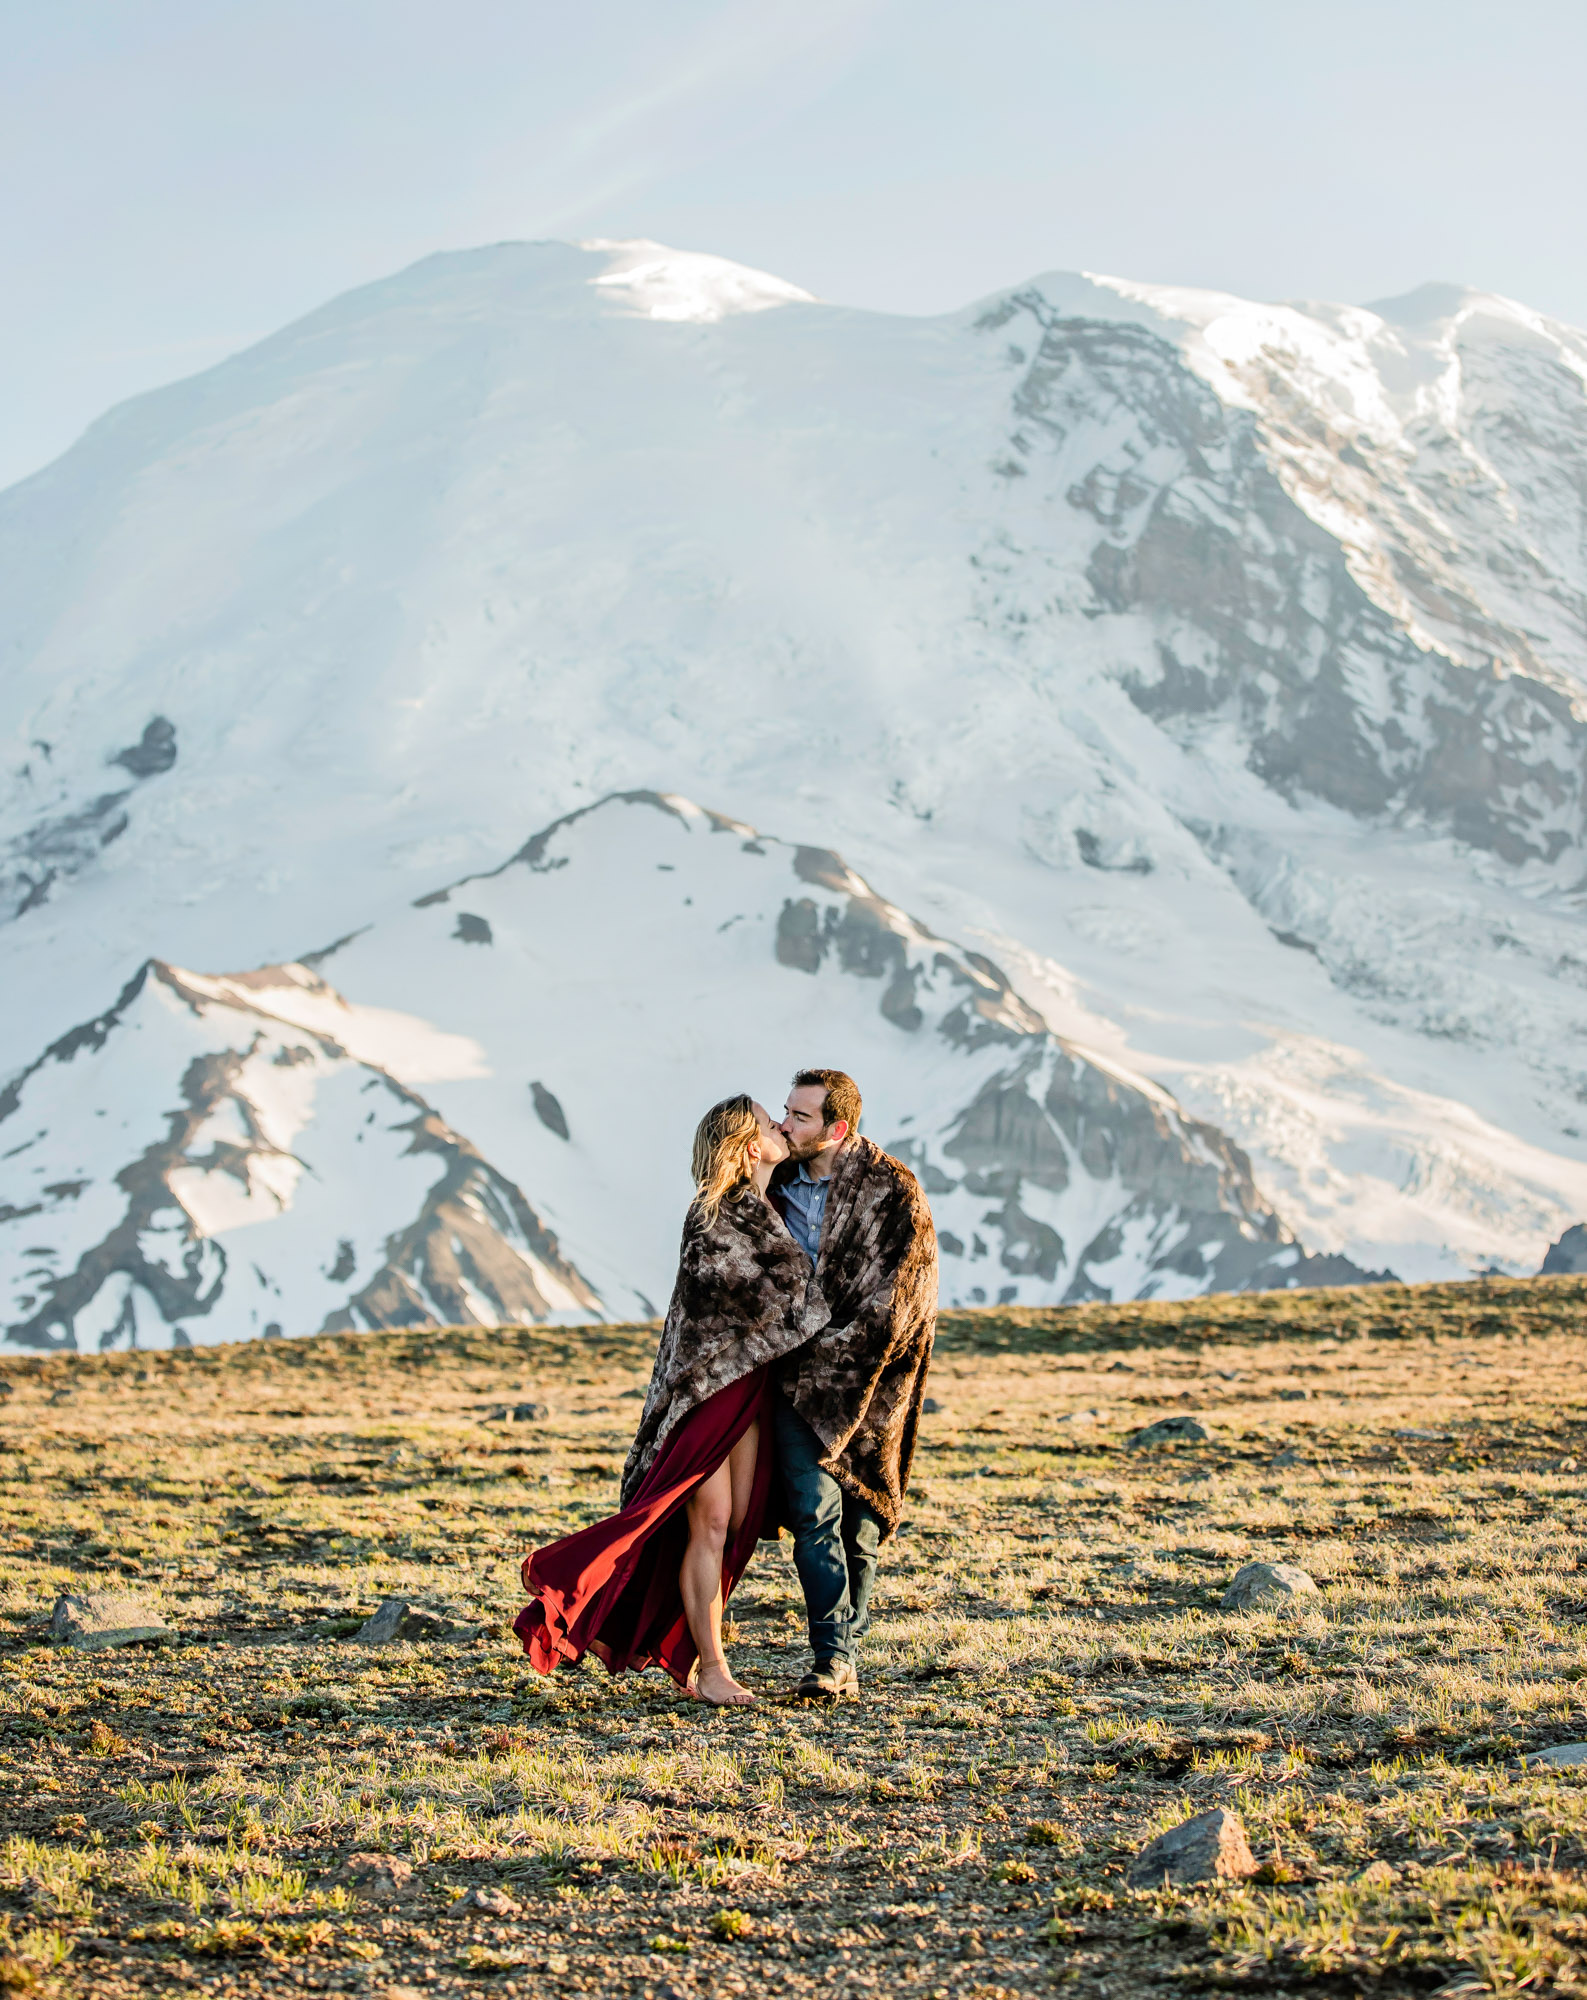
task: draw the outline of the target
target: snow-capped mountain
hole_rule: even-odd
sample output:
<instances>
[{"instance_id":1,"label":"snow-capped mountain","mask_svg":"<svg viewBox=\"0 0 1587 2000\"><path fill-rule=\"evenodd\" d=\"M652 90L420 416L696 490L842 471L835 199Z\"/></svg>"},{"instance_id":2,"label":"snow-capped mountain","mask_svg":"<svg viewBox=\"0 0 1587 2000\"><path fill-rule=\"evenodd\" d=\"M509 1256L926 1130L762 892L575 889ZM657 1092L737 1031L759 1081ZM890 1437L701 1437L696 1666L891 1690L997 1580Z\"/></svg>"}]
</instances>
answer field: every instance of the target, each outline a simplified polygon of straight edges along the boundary
<instances>
[{"instance_id":1,"label":"snow-capped mountain","mask_svg":"<svg viewBox=\"0 0 1587 2000\"><path fill-rule=\"evenodd\" d=\"M1508 301L1436 287L1372 309L1266 305L1103 279L1049 276L940 320L854 313L721 261L639 245L510 245L432 260L338 301L216 370L114 410L57 464L0 497L6 1048L7 1074L107 1006L147 960L206 969L286 965L515 850L524 833L618 790L673 792L845 857L919 922L1000 964L1019 1000L1101 1073L1148 1078L1251 1154L1256 1186L1308 1248L1412 1277L1537 1266L1546 1245L1587 1210L1582 702L1587 674L1587 338ZM612 1310L655 1270L622 1227L575 1244L560 1198L484 1126L408 1079L523 1195ZM684 1030L685 994L629 956L614 975L634 997L638 1033L615 1046L574 1024L535 1074L616 1073L633 1104L650 1042ZM357 1006L410 1014L432 1036L467 1034L461 995L345 981L350 945L323 972ZM590 899L544 944L568 982L612 918ZM512 1010L501 954L461 946L471 997ZM681 1131L711 1070L704 1056L663 1116Z\"/></svg>"},{"instance_id":2,"label":"snow-capped mountain","mask_svg":"<svg viewBox=\"0 0 1587 2000\"><path fill-rule=\"evenodd\" d=\"M62 1038L0 1102L0 1134L18 1132L0 1183L0 1311L19 1345L211 1340L325 1327L650 1315L671 1286L692 1121L727 1088L747 1088L776 1104L794 1067L830 1056L864 1078L868 1126L919 1172L934 1204L950 1303L1163 1295L1359 1278L1354 1266L1307 1256L1254 1187L1246 1160L1219 1132L1185 1117L1164 1091L1093 1062L1050 1032L991 961L938 938L881 898L832 851L785 844L679 798L635 792L574 813L532 837L509 860L389 911L305 963L216 977L147 965L109 1011Z\"/></svg>"}]
</instances>

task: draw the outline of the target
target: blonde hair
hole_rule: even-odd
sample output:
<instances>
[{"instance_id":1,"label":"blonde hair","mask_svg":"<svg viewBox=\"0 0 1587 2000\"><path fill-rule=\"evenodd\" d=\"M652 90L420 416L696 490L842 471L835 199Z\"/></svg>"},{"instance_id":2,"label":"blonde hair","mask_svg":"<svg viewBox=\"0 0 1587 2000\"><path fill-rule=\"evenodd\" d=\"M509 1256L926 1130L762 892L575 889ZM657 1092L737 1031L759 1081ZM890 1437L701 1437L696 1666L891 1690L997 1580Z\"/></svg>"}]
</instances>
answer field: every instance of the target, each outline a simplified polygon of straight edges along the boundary
<instances>
[{"instance_id":1,"label":"blonde hair","mask_svg":"<svg viewBox=\"0 0 1587 2000\"><path fill-rule=\"evenodd\" d=\"M697 1201L708 1223L714 1223L724 1199L741 1185L752 1181L752 1167L747 1154L749 1143L759 1137L760 1130L752 1099L745 1093L726 1098L712 1107L700 1121L693 1141L692 1166Z\"/></svg>"}]
</instances>

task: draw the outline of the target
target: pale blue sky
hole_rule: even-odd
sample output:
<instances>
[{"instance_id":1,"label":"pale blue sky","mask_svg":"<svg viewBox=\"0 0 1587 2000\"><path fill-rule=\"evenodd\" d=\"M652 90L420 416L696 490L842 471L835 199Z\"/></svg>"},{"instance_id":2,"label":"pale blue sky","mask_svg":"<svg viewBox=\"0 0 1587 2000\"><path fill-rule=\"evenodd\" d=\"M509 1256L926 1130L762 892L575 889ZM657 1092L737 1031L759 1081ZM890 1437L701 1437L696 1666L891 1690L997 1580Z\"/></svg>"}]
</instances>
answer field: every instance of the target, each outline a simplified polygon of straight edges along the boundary
<instances>
[{"instance_id":1,"label":"pale blue sky","mask_svg":"<svg viewBox=\"0 0 1587 2000\"><path fill-rule=\"evenodd\" d=\"M434 250L514 237L643 236L740 258L841 302L913 313L947 310L1044 269L1083 268L1264 296L1369 300L1439 277L1498 290L1577 323L1587 322L1583 206L1587 11L1575 0L776 0L302 0L0 0L0 383L0 486L47 462L112 401L204 366L333 295Z\"/></svg>"}]
</instances>

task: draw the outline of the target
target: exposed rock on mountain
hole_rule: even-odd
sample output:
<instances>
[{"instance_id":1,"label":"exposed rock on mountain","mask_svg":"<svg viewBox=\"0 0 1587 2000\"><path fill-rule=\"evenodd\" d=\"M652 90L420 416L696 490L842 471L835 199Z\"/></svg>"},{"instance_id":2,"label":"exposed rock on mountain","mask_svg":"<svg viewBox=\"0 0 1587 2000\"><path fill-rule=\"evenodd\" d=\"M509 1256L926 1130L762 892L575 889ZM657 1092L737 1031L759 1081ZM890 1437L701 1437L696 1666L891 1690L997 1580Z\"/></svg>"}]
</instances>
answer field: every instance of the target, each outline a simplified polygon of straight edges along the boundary
<instances>
[{"instance_id":1,"label":"exposed rock on mountain","mask_svg":"<svg viewBox=\"0 0 1587 2000\"><path fill-rule=\"evenodd\" d=\"M1587 1225L1574 1224L1549 1248L1543 1260L1540 1275L1587 1273Z\"/></svg>"},{"instance_id":2,"label":"exposed rock on mountain","mask_svg":"<svg viewBox=\"0 0 1587 2000\"><path fill-rule=\"evenodd\" d=\"M29 1348L180 1344L330 1328L592 1317L600 1303L520 1193L416 1094L374 1065L351 1058L331 1037L282 1022L267 1010L277 984L333 1002L334 996L304 968L275 968L215 986L152 960L138 972L111 1009L55 1043L0 1098L0 1138L7 1184L0 1206L0 1293L10 1341Z\"/></svg>"}]
</instances>

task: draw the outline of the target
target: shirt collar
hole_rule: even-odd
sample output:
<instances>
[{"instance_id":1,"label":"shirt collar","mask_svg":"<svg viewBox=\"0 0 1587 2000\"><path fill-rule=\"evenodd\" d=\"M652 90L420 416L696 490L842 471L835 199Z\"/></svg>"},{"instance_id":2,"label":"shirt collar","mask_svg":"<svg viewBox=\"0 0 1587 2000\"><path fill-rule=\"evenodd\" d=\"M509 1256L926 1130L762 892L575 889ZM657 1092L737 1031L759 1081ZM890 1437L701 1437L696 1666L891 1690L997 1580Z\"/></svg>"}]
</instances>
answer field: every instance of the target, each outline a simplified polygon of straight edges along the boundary
<instances>
[{"instance_id":1,"label":"shirt collar","mask_svg":"<svg viewBox=\"0 0 1587 2000\"><path fill-rule=\"evenodd\" d=\"M805 1185L818 1186L823 1184L809 1174L806 1162L801 1161L798 1165L796 1179Z\"/></svg>"}]
</instances>

